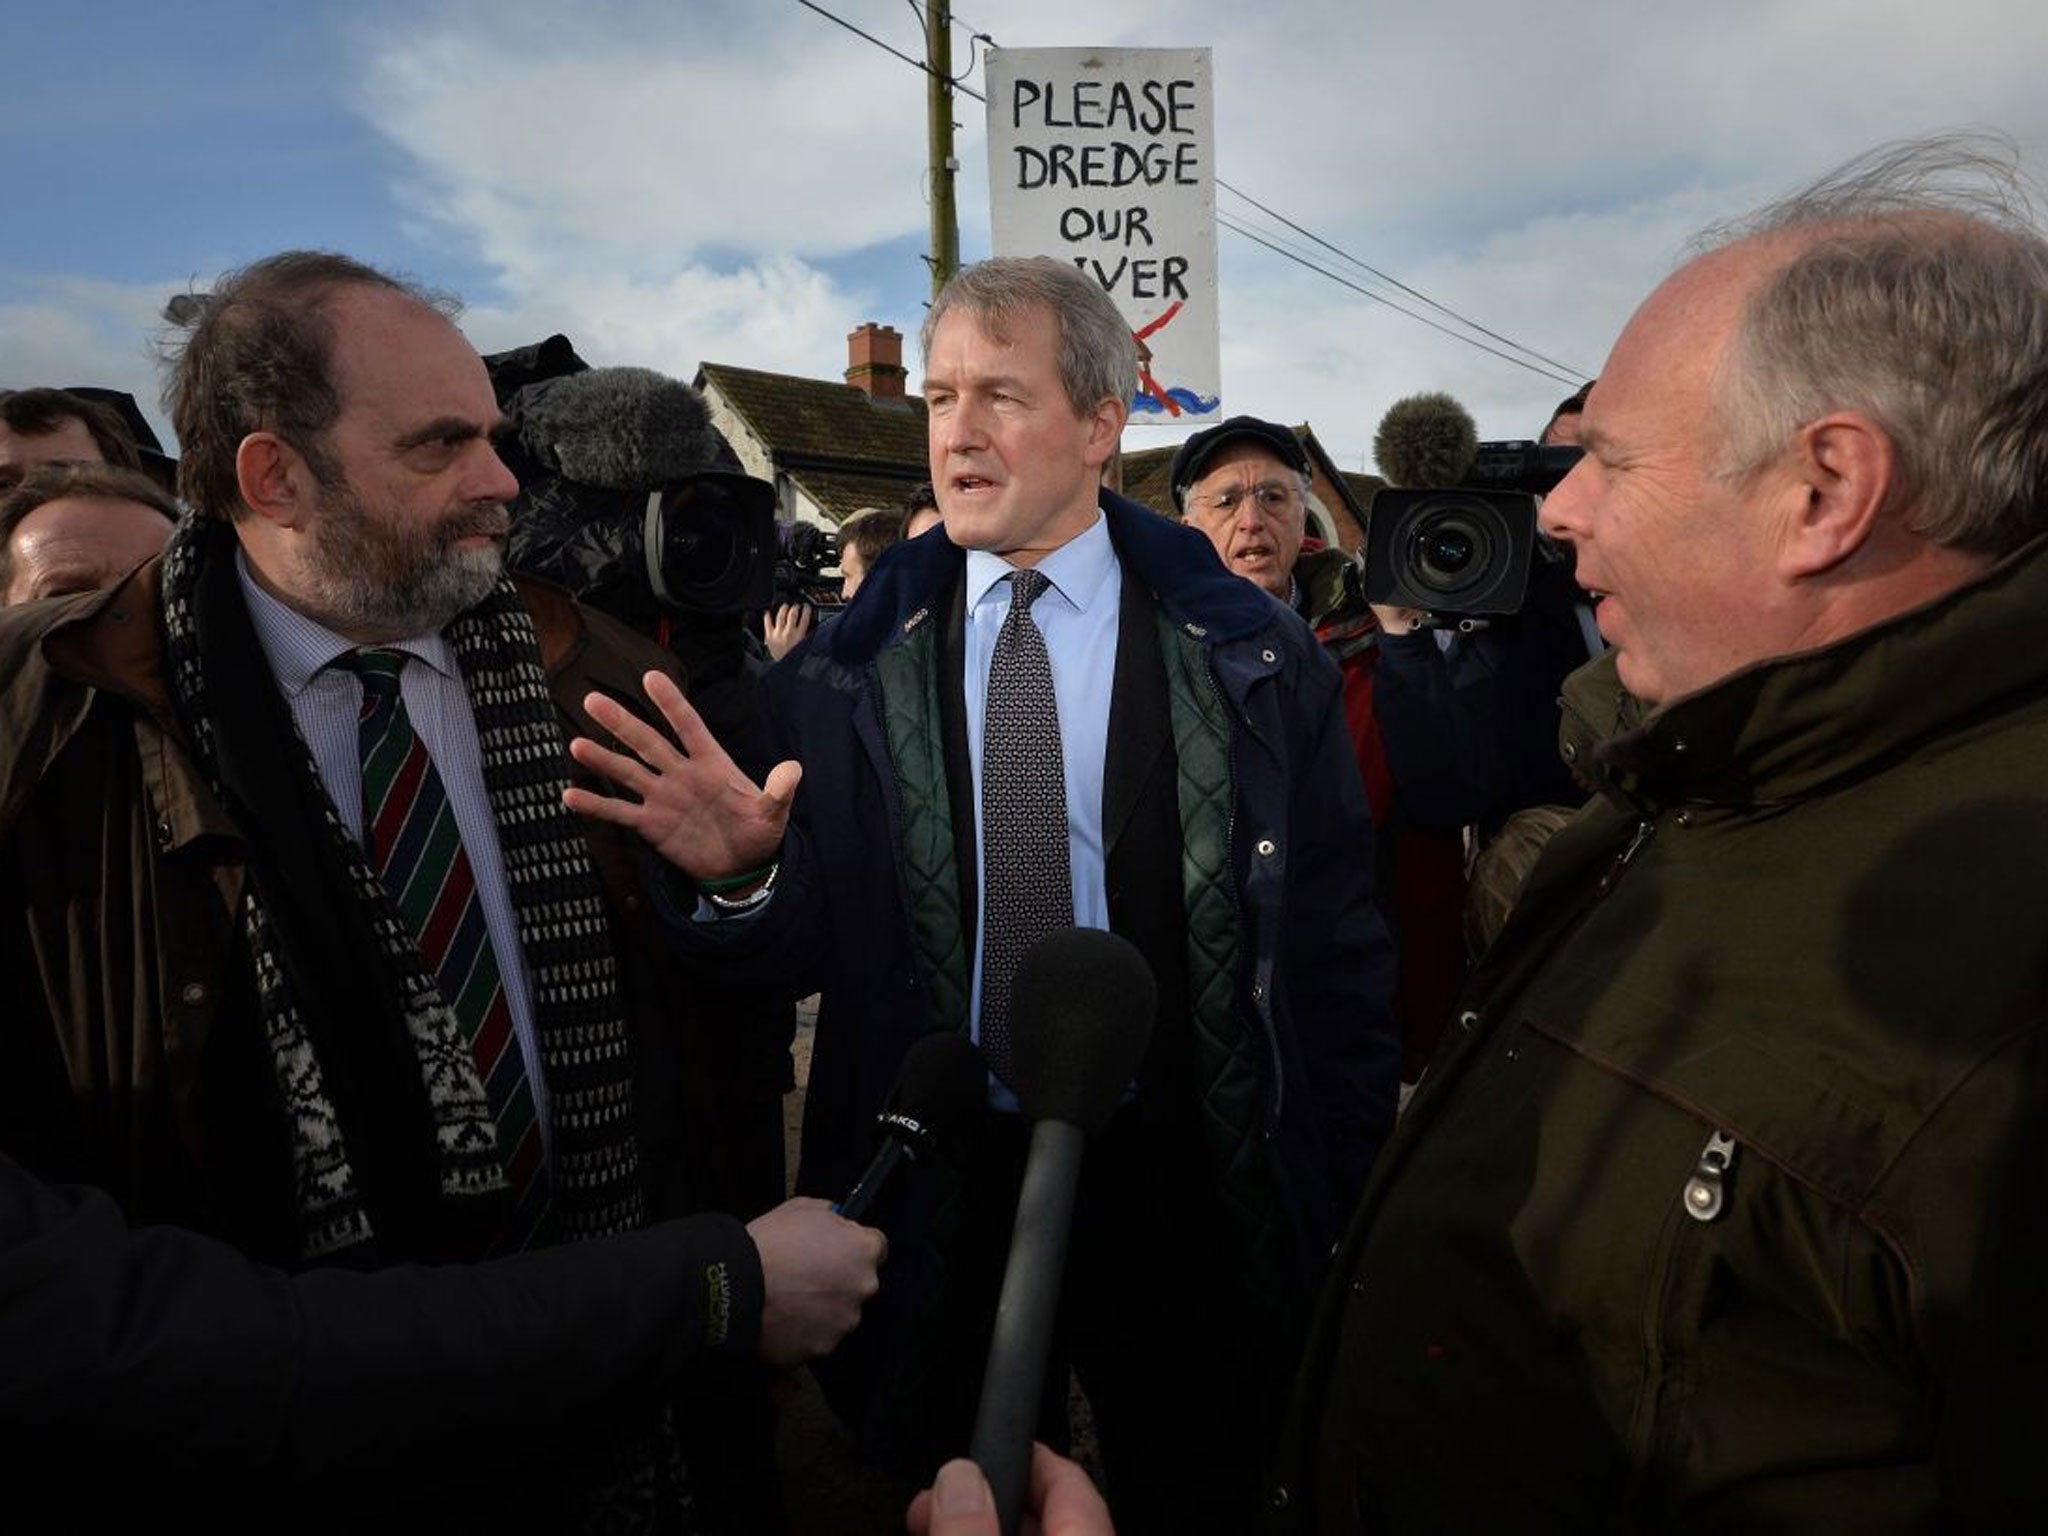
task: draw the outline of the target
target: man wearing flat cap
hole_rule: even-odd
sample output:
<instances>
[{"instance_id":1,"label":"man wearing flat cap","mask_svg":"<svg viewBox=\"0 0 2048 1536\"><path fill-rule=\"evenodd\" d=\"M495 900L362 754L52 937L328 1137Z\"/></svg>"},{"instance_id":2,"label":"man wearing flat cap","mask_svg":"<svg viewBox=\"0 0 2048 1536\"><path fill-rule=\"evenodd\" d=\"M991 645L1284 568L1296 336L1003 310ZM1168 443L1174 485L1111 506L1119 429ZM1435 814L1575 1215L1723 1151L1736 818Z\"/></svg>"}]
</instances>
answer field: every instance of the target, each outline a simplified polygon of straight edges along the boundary
<instances>
[{"instance_id":1,"label":"man wearing flat cap","mask_svg":"<svg viewBox=\"0 0 2048 1536\"><path fill-rule=\"evenodd\" d=\"M1342 671L1345 720L1376 829L1374 888L1399 950L1399 980L1393 1008L1402 1034L1402 1077L1411 1082L1420 1075L1455 1003L1465 970L1461 924L1465 885L1462 843L1455 826L1418 825L1419 808L1398 781L1374 695L1381 634L1380 617L1364 602L1360 565L1348 554L1304 537L1312 466L1298 434L1285 425L1241 414L1187 438L1172 461L1169 484L1178 514L1208 537L1227 568L1298 612ZM1410 730L1425 747L1439 732Z\"/></svg>"}]
</instances>

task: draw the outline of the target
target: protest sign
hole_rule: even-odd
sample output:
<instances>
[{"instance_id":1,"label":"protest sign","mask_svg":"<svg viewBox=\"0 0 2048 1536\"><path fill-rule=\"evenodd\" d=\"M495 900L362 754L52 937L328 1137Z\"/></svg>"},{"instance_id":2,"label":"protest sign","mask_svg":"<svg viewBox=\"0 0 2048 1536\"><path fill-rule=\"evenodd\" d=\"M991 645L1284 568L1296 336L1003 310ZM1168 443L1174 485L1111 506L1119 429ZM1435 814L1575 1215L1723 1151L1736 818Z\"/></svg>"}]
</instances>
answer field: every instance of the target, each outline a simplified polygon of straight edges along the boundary
<instances>
[{"instance_id":1,"label":"protest sign","mask_svg":"<svg viewBox=\"0 0 2048 1536\"><path fill-rule=\"evenodd\" d=\"M1132 402L1133 422L1189 422L1221 415L1215 235L1211 61L1208 49L992 49L986 59L993 250L1003 256L1050 255L1073 262L1108 291L1139 339L1141 367Z\"/></svg>"}]
</instances>

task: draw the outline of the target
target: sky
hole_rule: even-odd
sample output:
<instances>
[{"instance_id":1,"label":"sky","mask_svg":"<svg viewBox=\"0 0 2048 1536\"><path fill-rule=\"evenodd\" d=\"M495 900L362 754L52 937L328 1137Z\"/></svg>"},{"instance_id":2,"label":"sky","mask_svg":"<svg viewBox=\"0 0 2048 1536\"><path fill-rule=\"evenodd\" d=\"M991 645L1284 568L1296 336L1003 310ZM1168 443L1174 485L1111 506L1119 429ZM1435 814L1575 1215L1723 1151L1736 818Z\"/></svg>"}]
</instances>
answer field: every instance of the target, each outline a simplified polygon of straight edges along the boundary
<instances>
[{"instance_id":1,"label":"sky","mask_svg":"<svg viewBox=\"0 0 2048 1536\"><path fill-rule=\"evenodd\" d=\"M0 161L0 385L103 384L137 393L167 440L152 352L164 300L255 257L296 245L339 249L462 297L470 340L490 352L565 331L593 364L639 364L687 379L706 361L833 378L846 366L846 332L871 319L903 331L915 389L915 337L927 298L926 100L922 73L794 0L304 0L297 5L111 0L82 12L47 5L9 24ZM1625 319L1703 227L1786 193L1876 143L1948 129L2004 134L2038 182L2048 181L2048 7L2035 0L1583 0L1539 9L1502 0L1288 0L1272 8L1210 0L1034 0L1028 7L962 0L953 64L978 89L983 32L1005 47L1207 47L1213 51L1217 175L1316 237L1584 377L1597 371ZM1218 232L1223 408L1310 425L1343 468L1370 468L1373 428L1394 399L1445 390L1472 409L1484 438L1532 437L1570 385L1488 356L1226 229ZM989 254L983 105L956 97L962 256ZM902 53L922 54L921 0L818 0ZM1225 192L1217 206L1369 287L1365 273ZM1127 448L1167 445L1186 430L1134 424Z\"/></svg>"}]
</instances>

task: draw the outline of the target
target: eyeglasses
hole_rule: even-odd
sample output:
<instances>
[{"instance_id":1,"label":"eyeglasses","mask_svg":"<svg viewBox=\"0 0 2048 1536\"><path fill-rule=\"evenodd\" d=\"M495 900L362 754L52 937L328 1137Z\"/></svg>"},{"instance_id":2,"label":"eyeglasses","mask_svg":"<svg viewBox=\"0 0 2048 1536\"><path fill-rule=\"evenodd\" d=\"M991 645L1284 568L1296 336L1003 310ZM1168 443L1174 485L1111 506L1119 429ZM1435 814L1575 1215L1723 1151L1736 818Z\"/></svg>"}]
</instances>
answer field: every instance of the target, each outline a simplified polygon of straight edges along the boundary
<instances>
[{"instance_id":1,"label":"eyeglasses","mask_svg":"<svg viewBox=\"0 0 2048 1536\"><path fill-rule=\"evenodd\" d=\"M1300 488L1279 482L1264 482L1249 488L1249 494L1256 498L1260 511L1269 516L1285 514L1302 504ZM1232 486L1208 495L1194 497L1191 501L1199 517L1225 518L1236 515L1246 494L1245 488Z\"/></svg>"}]
</instances>

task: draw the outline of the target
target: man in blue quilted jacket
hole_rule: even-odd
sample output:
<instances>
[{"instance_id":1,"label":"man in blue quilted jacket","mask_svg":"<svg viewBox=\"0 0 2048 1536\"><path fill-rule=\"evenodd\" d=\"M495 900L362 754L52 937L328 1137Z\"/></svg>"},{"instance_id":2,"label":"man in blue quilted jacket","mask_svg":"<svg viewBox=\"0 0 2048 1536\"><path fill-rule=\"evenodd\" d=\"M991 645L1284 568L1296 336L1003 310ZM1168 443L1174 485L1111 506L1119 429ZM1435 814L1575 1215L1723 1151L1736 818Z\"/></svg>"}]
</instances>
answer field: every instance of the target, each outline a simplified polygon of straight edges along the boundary
<instances>
[{"instance_id":1,"label":"man in blue quilted jacket","mask_svg":"<svg viewBox=\"0 0 2048 1536\"><path fill-rule=\"evenodd\" d=\"M934 304L923 336L931 463L945 531L888 550L845 615L774 671L769 688L784 760L758 789L714 744L669 685L649 680L688 756L603 699L590 708L638 757L579 742L575 754L637 798L571 797L575 809L635 827L688 879L669 892L681 943L798 995L822 989L798 1186L841 1194L872 1151L873 1124L910 1044L934 1030L967 1032L991 1061L988 1122L950 1167L923 1167L890 1188L875 1215L892 1240L883 1294L827 1374L828 1391L877 1457L923 1475L964 1444L971 1424L1028 1134L1007 1079L1007 978L1021 931L1045 920L1114 930L1146 956L1160 996L1148 1055L1083 1170L1044 1432L1063 1440L1068 1362L1090 1401L1121 1530L1238 1531L1247 1526L1272 1407L1293 1368L1306 1299L1393 1117L1398 1071L1389 939L1370 902L1371 825L1339 705L1339 674L1295 614L1223 568L1206 539L1101 489L1136 373L1130 330L1101 289L1068 265L1040 259L990 261L960 273Z\"/></svg>"}]
</instances>

